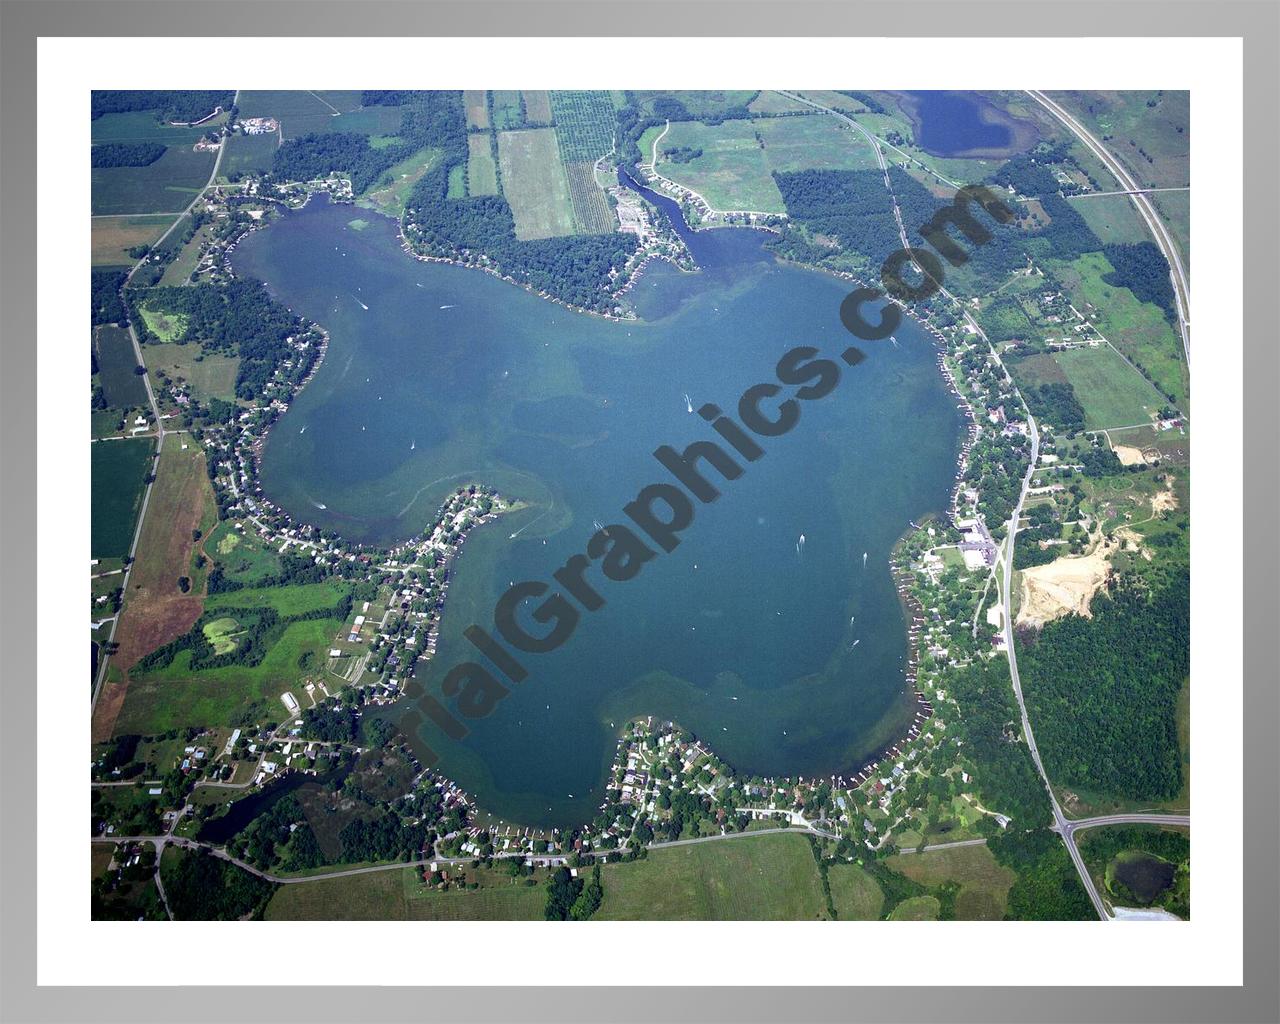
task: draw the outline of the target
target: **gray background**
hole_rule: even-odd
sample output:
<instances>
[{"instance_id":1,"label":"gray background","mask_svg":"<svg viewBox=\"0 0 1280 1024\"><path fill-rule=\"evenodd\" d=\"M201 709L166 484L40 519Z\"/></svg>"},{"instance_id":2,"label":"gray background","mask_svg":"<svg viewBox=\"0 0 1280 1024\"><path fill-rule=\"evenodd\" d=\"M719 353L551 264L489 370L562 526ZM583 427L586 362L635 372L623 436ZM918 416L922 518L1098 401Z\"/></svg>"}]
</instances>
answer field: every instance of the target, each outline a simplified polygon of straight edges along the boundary
<instances>
[{"instance_id":1,"label":"gray background","mask_svg":"<svg viewBox=\"0 0 1280 1024\"><path fill-rule=\"evenodd\" d=\"M1280 8L1271 0L1217 3L1126 0L995 3L794 3L710 2L585 3L271 2L18 2L0 0L0 286L3 290L0 347L0 580L0 641L5 667L0 725L0 1017L6 1020L184 1021L261 1020L640 1020L1259 1021L1280 1021L1277 879L1278 848L1277 687L1278 476L1276 288L1278 261L1276 96L1280 95ZM35 421L35 39L40 36L278 35L282 36L687 35L912 37L922 31L932 36L1231 36L1245 39L1245 466L1244 532L1240 549L1225 548L1223 557L1244 558L1245 739L1244 988L762 988L609 989L206 988L174 990L35 988L35 610L35 449L29 425ZM887 931L928 974L928 956L962 956L940 926L927 932ZM511 956L571 957L573 944L593 937L554 931ZM849 950L849 983L875 981L875 949ZM1062 972L1073 979L1089 978L1089 923L1081 923L1079 954ZM423 949L423 972L448 971L445 951ZM974 961L975 980L1004 981L999 964ZM1201 308L1201 358L1212 358L1211 321ZM910 72L910 43L903 43L904 75ZM1211 810L1201 809L1202 828L1212 829ZM246 926L269 940L269 925ZM635 966L661 962L642 953ZM234 954L222 970L234 976ZM973 51L957 45L957 61ZM207 943L191 955L209 957Z\"/></svg>"}]
</instances>

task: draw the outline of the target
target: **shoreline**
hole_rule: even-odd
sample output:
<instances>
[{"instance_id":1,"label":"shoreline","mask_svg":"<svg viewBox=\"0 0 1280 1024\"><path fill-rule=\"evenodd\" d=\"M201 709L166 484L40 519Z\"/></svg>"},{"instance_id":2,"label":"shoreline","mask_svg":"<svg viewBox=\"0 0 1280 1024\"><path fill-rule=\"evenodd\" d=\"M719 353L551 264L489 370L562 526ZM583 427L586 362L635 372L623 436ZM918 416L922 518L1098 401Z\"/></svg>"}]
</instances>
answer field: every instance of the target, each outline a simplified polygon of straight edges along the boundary
<instances>
[{"instance_id":1,"label":"shoreline","mask_svg":"<svg viewBox=\"0 0 1280 1024\"><path fill-rule=\"evenodd\" d=\"M924 620L923 609L908 587L909 576L897 558L906 530L892 548L889 561L890 571L904 615L908 648L902 697L908 701L907 708L914 707L905 729L896 739L888 741L874 751L856 771L832 772L826 778L834 786L855 790L875 778L875 774L886 760L903 756L903 749L922 735L924 725L934 714L933 704L917 685L917 673L920 655L918 639ZM326 328L307 317L300 317L309 328L314 328L321 336L316 359L305 377L294 386L287 400L277 405L277 415L257 439L248 446L253 458L255 486L259 489L252 500L259 502L274 515L282 517L289 527L321 533L315 524L302 521L262 494L259 479L263 452L272 430L317 373L327 354L330 336ZM505 274L498 268L415 251L403 232L401 222L397 220L396 235L404 254L423 262L434 262L487 272L532 294L572 311L618 322L639 321L639 316L621 317L580 308ZM966 414L968 433L960 442L956 464L956 482L952 489L949 508L943 514L954 520L970 451L978 429L971 405L958 388L953 375L945 363L945 351L939 350L936 363L949 392ZM851 272L787 259L771 253L772 258L779 263L830 275L843 282L862 285L863 280ZM940 350L946 340L940 329L913 309L898 302L900 308L931 336ZM323 191L334 205L356 205L352 199L336 198L327 188L316 188L296 207L276 198L269 201L287 209L303 209L316 193ZM390 558L431 536L427 529L386 548L372 546L375 551L386 551ZM497 818L447 774L433 770L434 774L454 788L478 812ZM241 241L270 222L252 225L223 252L222 266L230 276L236 277L229 258ZM623 294L632 287L650 260L665 259L680 270L679 264L662 254L650 253L640 263L617 295ZM635 723L645 720L646 716L637 716L620 724L615 735L622 738ZM337 543L345 547L363 551L366 546L361 542L345 542L339 535ZM607 789L607 782L620 767L616 757L610 765L604 781ZM714 230L719 226L705 225L696 227L688 225L690 231ZM698 735L673 721L668 724L693 736ZM709 752L715 755L714 744L699 738ZM514 506L520 502L519 497L504 498ZM769 229L748 225L731 225L765 231ZM476 526L499 516L485 516ZM782 781L791 782L797 777L779 776ZM458 544L459 556L465 535ZM476 486L485 486L481 480L475 480ZM441 595L441 606L447 596L447 592ZM626 748L620 744L617 749L620 753ZM935 513L925 516L926 523ZM519 825L531 829L536 826Z\"/></svg>"}]
</instances>

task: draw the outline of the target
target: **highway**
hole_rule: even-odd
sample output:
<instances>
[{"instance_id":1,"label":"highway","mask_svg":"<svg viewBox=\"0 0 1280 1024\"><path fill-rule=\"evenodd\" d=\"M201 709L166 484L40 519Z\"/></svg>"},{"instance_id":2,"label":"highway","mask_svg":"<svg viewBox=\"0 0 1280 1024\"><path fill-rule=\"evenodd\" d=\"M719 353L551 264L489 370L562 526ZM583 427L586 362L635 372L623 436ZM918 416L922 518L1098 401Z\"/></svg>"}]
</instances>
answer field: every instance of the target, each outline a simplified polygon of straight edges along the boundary
<instances>
[{"instance_id":1,"label":"highway","mask_svg":"<svg viewBox=\"0 0 1280 1024\"><path fill-rule=\"evenodd\" d=\"M1027 90L1028 94L1045 108L1083 143L1108 169L1117 179L1140 213L1169 264L1185 357L1189 368L1190 356L1189 285L1185 267L1169 232L1141 184L1134 179L1117 159L1077 119L1044 93L1036 90Z\"/></svg>"}]
</instances>

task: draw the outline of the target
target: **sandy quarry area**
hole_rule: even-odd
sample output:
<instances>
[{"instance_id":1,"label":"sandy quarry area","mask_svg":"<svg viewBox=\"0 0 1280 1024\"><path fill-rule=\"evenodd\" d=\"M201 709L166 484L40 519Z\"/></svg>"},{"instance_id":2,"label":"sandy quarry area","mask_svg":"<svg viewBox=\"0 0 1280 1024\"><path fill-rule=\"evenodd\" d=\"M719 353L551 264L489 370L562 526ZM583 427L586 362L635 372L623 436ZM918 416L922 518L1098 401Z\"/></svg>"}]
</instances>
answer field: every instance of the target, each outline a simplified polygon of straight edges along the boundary
<instances>
[{"instance_id":1,"label":"sandy quarry area","mask_svg":"<svg viewBox=\"0 0 1280 1024\"><path fill-rule=\"evenodd\" d=\"M1123 466L1142 465L1146 464L1147 460L1142 449L1136 447L1124 445L1113 445L1113 451Z\"/></svg>"},{"instance_id":2,"label":"sandy quarry area","mask_svg":"<svg viewBox=\"0 0 1280 1024\"><path fill-rule=\"evenodd\" d=\"M1047 564L1023 570L1021 585L1021 600L1016 621L1018 625L1039 626L1050 620L1073 613L1090 617L1089 606L1091 599L1106 579L1109 564L1103 548L1099 546L1092 553L1082 556L1059 558Z\"/></svg>"}]
</instances>

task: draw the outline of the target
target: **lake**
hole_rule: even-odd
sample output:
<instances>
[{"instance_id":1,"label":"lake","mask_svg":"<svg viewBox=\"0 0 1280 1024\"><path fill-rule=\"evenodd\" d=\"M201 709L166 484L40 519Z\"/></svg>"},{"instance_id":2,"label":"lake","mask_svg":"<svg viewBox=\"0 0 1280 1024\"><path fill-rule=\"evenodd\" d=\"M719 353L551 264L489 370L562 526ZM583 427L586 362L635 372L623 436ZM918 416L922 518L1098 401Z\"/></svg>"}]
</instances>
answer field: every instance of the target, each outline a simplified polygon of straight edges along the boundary
<instances>
[{"instance_id":1,"label":"lake","mask_svg":"<svg viewBox=\"0 0 1280 1024\"><path fill-rule=\"evenodd\" d=\"M972 156L1010 156L1030 148L1039 136L1033 124L1014 118L976 93L948 91L912 91L905 94L904 106L915 127L915 142L930 154L943 157Z\"/></svg>"},{"instance_id":2,"label":"lake","mask_svg":"<svg viewBox=\"0 0 1280 1024\"><path fill-rule=\"evenodd\" d=\"M545 580L603 524L626 522L620 510L647 483L671 480L651 452L718 436L690 409L711 401L732 412L747 386L772 379L778 358L799 344L836 356L851 343L837 313L849 286L827 275L777 263L763 248L763 232L725 229L691 236L700 273L651 263L632 293L643 321L615 322L572 312L480 271L414 260L400 251L394 221L319 199L242 242L232 260L237 272L263 279L280 300L329 329L331 341L323 366L269 435L261 467L264 492L295 516L369 543L388 544L422 532L451 488L474 479L529 505L469 536L448 593L437 657L420 670L429 693L452 666L476 655L460 634L472 622L492 630L494 602L513 580ZM928 333L905 321L895 340L862 344L869 358L845 372L832 396L804 404L800 423L785 437L761 440L766 453L697 513L676 551L658 556L626 583L590 576L606 600L558 651L522 657L531 675L460 743L431 727L422 736L443 758L438 766L500 817L533 825L571 825L588 821L599 804L618 732L628 717L653 714L691 729L741 772L813 776L856 770L872 752L900 737L915 707L904 683L906 627L887 559L909 522L948 507L963 420L938 371Z\"/></svg>"}]
</instances>

